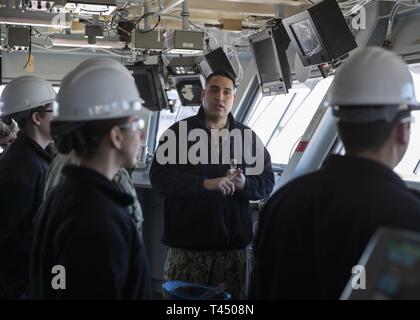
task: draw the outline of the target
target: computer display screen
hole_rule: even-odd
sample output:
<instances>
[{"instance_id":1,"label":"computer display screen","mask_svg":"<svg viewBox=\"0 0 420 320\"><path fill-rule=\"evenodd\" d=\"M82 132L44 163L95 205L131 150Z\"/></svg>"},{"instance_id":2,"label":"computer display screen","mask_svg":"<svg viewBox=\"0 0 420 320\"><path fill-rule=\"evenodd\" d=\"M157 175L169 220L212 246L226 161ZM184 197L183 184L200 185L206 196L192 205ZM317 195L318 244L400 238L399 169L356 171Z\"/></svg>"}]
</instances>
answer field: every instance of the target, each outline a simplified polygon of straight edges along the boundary
<instances>
[{"instance_id":1,"label":"computer display screen","mask_svg":"<svg viewBox=\"0 0 420 320\"><path fill-rule=\"evenodd\" d=\"M255 59L262 83L266 83L271 82L278 80L282 78L281 72L274 61L279 59L276 55L272 38L267 38L260 41L254 42L252 43L254 50Z\"/></svg>"},{"instance_id":2,"label":"computer display screen","mask_svg":"<svg viewBox=\"0 0 420 320\"><path fill-rule=\"evenodd\" d=\"M294 48L298 54L303 66L310 66L321 65L332 62L342 58L357 46L354 36L349 27L348 22L336 0L321 0L308 7L302 11L284 18L282 22Z\"/></svg>"},{"instance_id":3,"label":"computer display screen","mask_svg":"<svg viewBox=\"0 0 420 320\"><path fill-rule=\"evenodd\" d=\"M386 246L385 244L386 249L384 258L384 262L379 269L379 278L373 293L372 296L373 299L420 299L420 247L409 242L394 239L387 241Z\"/></svg>"},{"instance_id":4,"label":"computer display screen","mask_svg":"<svg viewBox=\"0 0 420 320\"><path fill-rule=\"evenodd\" d=\"M310 57L318 53L323 49L317 35L311 22L308 18L290 25L291 27L301 50L303 55Z\"/></svg>"},{"instance_id":5,"label":"computer display screen","mask_svg":"<svg viewBox=\"0 0 420 320\"><path fill-rule=\"evenodd\" d=\"M203 87L199 79L192 80L187 80L181 81L176 84L177 91L181 102L183 106L200 106L202 101L201 96Z\"/></svg>"},{"instance_id":6,"label":"computer display screen","mask_svg":"<svg viewBox=\"0 0 420 320\"><path fill-rule=\"evenodd\" d=\"M385 228L380 228L371 239L364 252L358 264L365 269L364 282L364 289L354 288L353 284L354 280L352 275L342 295L341 299L348 299L357 300L364 299L383 300L420 299L420 234L411 231Z\"/></svg>"},{"instance_id":7,"label":"computer display screen","mask_svg":"<svg viewBox=\"0 0 420 320\"><path fill-rule=\"evenodd\" d=\"M231 73L235 78L236 76L235 72L228 58L224 52L222 48L218 48L205 55L205 57L212 71L213 72L221 70L229 71L227 72Z\"/></svg>"},{"instance_id":8,"label":"computer display screen","mask_svg":"<svg viewBox=\"0 0 420 320\"><path fill-rule=\"evenodd\" d=\"M162 81L159 74L159 65L136 65L134 66L129 66L128 68L131 72L134 78L141 97L145 101L143 106L153 111L158 111L164 109L168 106L168 102L165 91L162 84Z\"/></svg>"}]
</instances>

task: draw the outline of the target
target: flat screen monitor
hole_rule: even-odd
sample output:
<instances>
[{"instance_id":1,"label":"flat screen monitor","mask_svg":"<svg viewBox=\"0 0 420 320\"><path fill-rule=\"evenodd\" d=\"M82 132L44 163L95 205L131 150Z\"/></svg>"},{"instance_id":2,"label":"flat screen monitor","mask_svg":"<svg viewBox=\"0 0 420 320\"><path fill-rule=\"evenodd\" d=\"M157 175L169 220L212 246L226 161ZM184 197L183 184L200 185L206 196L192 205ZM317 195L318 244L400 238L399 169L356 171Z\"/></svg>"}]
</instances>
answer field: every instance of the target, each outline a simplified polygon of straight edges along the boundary
<instances>
[{"instance_id":1,"label":"flat screen monitor","mask_svg":"<svg viewBox=\"0 0 420 320\"><path fill-rule=\"evenodd\" d=\"M253 48L257 62L259 73L261 77L261 81L264 83L272 82L277 80L282 79L282 72L278 67L274 67L275 63L272 63L278 58L275 52L274 45L272 38L267 38L260 41L252 43Z\"/></svg>"},{"instance_id":2,"label":"flat screen monitor","mask_svg":"<svg viewBox=\"0 0 420 320\"><path fill-rule=\"evenodd\" d=\"M168 101L164 87L162 78L160 75L159 70L160 68L158 64L150 65L143 65L136 65L126 67L129 69L133 76L141 97L145 101L143 106L152 111L159 111L168 107L169 106Z\"/></svg>"},{"instance_id":3,"label":"flat screen monitor","mask_svg":"<svg viewBox=\"0 0 420 320\"><path fill-rule=\"evenodd\" d=\"M282 24L269 28L252 36L250 40L254 61L257 68L257 74L259 82L263 95L271 95L288 93L288 89L290 89L292 85L292 79L286 53L287 47L290 41L285 33L282 29Z\"/></svg>"},{"instance_id":4,"label":"flat screen monitor","mask_svg":"<svg viewBox=\"0 0 420 320\"><path fill-rule=\"evenodd\" d=\"M310 57L318 53L322 50L322 46L320 41L310 20L308 18L290 25L299 45L301 51L304 56L308 56Z\"/></svg>"},{"instance_id":5,"label":"flat screen monitor","mask_svg":"<svg viewBox=\"0 0 420 320\"><path fill-rule=\"evenodd\" d=\"M420 299L420 234L404 230L382 228L377 231L368 244L357 266L358 270L354 269L353 274L340 298L344 300L383 300Z\"/></svg>"},{"instance_id":6,"label":"flat screen monitor","mask_svg":"<svg viewBox=\"0 0 420 320\"><path fill-rule=\"evenodd\" d=\"M206 54L205 57L212 71L213 72L217 71L222 70L226 71L233 75L236 79L236 75L234 69L231 64L227 56L221 47L218 48Z\"/></svg>"},{"instance_id":7,"label":"flat screen monitor","mask_svg":"<svg viewBox=\"0 0 420 320\"><path fill-rule=\"evenodd\" d=\"M282 20L283 24L292 44L299 56L304 66L314 66L332 62L342 57L352 50L357 47L354 37L351 32L336 0L323 0L296 14L288 17Z\"/></svg>"},{"instance_id":8,"label":"flat screen monitor","mask_svg":"<svg viewBox=\"0 0 420 320\"><path fill-rule=\"evenodd\" d=\"M202 84L199 78L196 79L186 80L179 81L176 85L177 91L181 102L183 106L201 106L201 96L203 88Z\"/></svg>"}]
</instances>

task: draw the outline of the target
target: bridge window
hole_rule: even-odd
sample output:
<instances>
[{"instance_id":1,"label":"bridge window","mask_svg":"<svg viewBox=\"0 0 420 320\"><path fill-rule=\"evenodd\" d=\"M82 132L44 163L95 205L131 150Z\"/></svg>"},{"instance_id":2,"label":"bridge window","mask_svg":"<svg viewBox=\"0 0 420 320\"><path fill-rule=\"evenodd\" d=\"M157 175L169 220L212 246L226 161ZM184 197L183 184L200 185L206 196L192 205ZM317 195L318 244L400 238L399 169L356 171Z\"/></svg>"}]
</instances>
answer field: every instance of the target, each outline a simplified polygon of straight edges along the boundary
<instances>
[{"instance_id":1,"label":"bridge window","mask_svg":"<svg viewBox=\"0 0 420 320\"><path fill-rule=\"evenodd\" d=\"M410 114L412 114L413 120L414 121L411 125L411 129L410 140L406 153L401 161L395 169L396 172L405 180L416 181L420 182L420 116L420 111L414 111ZM415 66L410 66L415 86L417 100L420 100L420 65L413 65Z\"/></svg>"},{"instance_id":2,"label":"bridge window","mask_svg":"<svg viewBox=\"0 0 420 320\"><path fill-rule=\"evenodd\" d=\"M287 95L270 96L264 97L260 94L257 97L246 122L257 134L266 146L271 155L272 164L286 165L287 164L321 102L332 81L333 76L325 79L321 78L308 79L306 82L302 83L295 82Z\"/></svg>"}]
</instances>

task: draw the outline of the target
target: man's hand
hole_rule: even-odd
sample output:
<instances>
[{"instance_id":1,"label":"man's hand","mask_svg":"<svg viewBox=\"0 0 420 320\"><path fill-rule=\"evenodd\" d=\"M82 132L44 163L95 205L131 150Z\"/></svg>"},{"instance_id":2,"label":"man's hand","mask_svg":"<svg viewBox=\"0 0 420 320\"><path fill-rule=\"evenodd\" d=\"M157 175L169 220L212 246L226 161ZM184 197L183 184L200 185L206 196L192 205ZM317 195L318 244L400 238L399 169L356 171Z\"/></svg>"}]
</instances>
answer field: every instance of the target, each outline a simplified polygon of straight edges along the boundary
<instances>
[{"instance_id":1,"label":"man's hand","mask_svg":"<svg viewBox=\"0 0 420 320\"><path fill-rule=\"evenodd\" d=\"M211 179L205 179L203 183L203 187L208 190L217 190L221 192L224 196L229 195L233 195L235 191L235 184L231 181L234 177L234 175L229 175L229 176Z\"/></svg>"},{"instance_id":2,"label":"man's hand","mask_svg":"<svg viewBox=\"0 0 420 320\"><path fill-rule=\"evenodd\" d=\"M236 189L242 190L244 188L246 179L241 169L237 168L239 169L233 170L231 169L227 171L226 177L230 177L230 181L235 185Z\"/></svg>"}]
</instances>

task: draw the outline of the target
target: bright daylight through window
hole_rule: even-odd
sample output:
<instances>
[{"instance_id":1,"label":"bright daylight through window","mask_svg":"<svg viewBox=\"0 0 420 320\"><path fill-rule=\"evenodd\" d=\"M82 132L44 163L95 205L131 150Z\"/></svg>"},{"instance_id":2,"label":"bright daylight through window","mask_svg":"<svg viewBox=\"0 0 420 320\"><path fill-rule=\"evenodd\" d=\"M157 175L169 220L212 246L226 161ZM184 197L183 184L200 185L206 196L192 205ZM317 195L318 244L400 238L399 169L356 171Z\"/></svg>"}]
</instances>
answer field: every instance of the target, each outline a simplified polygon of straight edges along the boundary
<instances>
[{"instance_id":1,"label":"bright daylight through window","mask_svg":"<svg viewBox=\"0 0 420 320\"><path fill-rule=\"evenodd\" d=\"M287 164L322 100L334 77L330 77L325 79L320 78L310 79L303 83L294 83L288 94L262 97L261 94L257 97L255 105L252 109L247 124L255 131L267 148L271 155L272 164Z\"/></svg>"},{"instance_id":2,"label":"bright daylight through window","mask_svg":"<svg viewBox=\"0 0 420 320\"><path fill-rule=\"evenodd\" d=\"M405 180L416 181L420 181L420 115L420 111L413 111L412 114L413 122L411 125L411 132L409 145L406 154L398 165L394 170ZM415 66L410 66L415 85L416 95L417 99L420 100L420 65Z\"/></svg>"}]
</instances>

